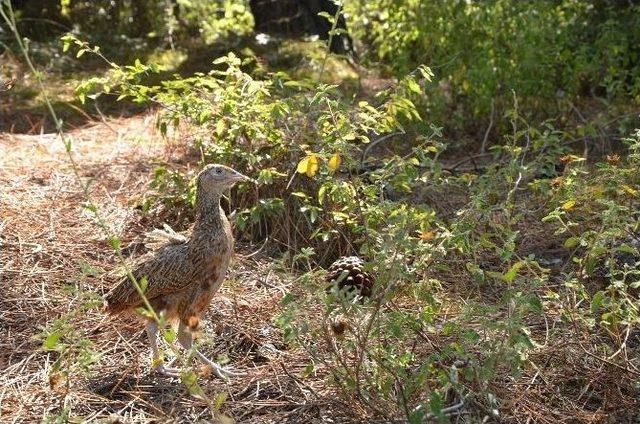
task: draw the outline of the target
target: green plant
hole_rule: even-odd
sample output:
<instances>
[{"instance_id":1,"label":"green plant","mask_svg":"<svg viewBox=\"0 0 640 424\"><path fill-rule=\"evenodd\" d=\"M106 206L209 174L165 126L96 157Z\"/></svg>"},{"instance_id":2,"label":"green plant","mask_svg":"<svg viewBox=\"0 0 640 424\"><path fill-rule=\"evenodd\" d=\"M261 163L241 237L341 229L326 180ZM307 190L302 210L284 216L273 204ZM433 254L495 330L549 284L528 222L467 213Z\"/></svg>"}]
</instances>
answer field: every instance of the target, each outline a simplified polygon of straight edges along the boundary
<instances>
[{"instance_id":1,"label":"green plant","mask_svg":"<svg viewBox=\"0 0 640 424\"><path fill-rule=\"evenodd\" d=\"M576 102L592 96L613 100L623 98L638 99L639 67L638 58L639 32L632 29L638 27L638 6L631 4L619 5L608 2L553 1L521 2L506 0L493 0L486 2L461 1L377 0L345 2L351 27L364 46L364 58L388 68L396 75L402 75L422 63L429 63L435 70L441 83L438 97L434 95L427 105L453 129L463 128L474 133L479 131L475 122L468 120L469 116L493 119L509 107L511 90L516 91L522 102L522 113L545 118L574 112L566 101Z\"/></svg>"},{"instance_id":2,"label":"green plant","mask_svg":"<svg viewBox=\"0 0 640 424\"><path fill-rule=\"evenodd\" d=\"M610 156L609 161L598 165L595 169L590 170L582 166L573 168L557 189L554 197L558 205L544 219L556 224L556 233L565 236L564 245L574 251L574 260L580 272L575 278L568 280L568 285L578 298L582 299L591 307L579 314L579 321L589 327L598 325L620 344L627 337L629 330L639 322L638 305L640 282L637 265L640 260L640 252L638 248L638 189L640 181L637 171L640 147L640 134L636 131L632 137L625 139L628 149L627 157Z\"/></svg>"}]
</instances>

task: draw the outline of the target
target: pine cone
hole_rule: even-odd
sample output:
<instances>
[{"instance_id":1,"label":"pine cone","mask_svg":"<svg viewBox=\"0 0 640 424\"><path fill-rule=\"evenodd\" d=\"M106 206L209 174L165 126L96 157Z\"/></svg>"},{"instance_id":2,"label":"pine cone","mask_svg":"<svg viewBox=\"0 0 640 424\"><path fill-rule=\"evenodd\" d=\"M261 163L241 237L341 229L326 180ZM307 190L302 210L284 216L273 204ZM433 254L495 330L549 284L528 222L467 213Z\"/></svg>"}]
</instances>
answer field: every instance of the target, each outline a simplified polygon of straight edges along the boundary
<instances>
[{"instance_id":1,"label":"pine cone","mask_svg":"<svg viewBox=\"0 0 640 424\"><path fill-rule=\"evenodd\" d=\"M363 297L371 297L374 281L371 275L364 270L364 261L354 255L347 257L342 257L336 260L328 269L327 282L331 283L327 290L331 290L335 286L339 291L349 295L359 295Z\"/></svg>"}]
</instances>

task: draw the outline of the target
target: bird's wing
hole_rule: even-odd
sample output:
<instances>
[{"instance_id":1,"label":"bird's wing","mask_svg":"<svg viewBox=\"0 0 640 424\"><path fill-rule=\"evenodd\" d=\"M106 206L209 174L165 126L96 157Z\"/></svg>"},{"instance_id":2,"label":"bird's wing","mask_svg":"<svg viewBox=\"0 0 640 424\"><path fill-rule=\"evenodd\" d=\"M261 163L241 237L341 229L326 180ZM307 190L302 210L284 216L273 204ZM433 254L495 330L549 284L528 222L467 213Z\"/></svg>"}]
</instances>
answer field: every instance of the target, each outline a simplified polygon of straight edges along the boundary
<instances>
[{"instance_id":1,"label":"bird's wing","mask_svg":"<svg viewBox=\"0 0 640 424\"><path fill-rule=\"evenodd\" d=\"M175 292L182 289L193 280L194 267L188 265L187 244L169 243L152 254L146 255L133 267L132 273L140 285L145 285L141 282L146 278L146 288L145 295L146 299L152 299L163 294ZM117 312L134 307L140 306L142 302L140 295L128 277L122 280L106 297L107 309L113 312Z\"/></svg>"},{"instance_id":2,"label":"bird's wing","mask_svg":"<svg viewBox=\"0 0 640 424\"><path fill-rule=\"evenodd\" d=\"M155 253L152 257L139 264L133 271L134 276L138 279L146 278L148 283L147 289L145 295L150 299L166 293L170 293L181 290L195 278L194 272L198 270L188 261L188 246L185 242L181 244L173 243L166 245Z\"/></svg>"},{"instance_id":3,"label":"bird's wing","mask_svg":"<svg viewBox=\"0 0 640 424\"><path fill-rule=\"evenodd\" d=\"M163 230L155 229L145 234L145 246L154 250L159 248L166 244L180 244L188 242L188 233L184 232L179 233L172 229L166 222L163 226Z\"/></svg>"}]
</instances>

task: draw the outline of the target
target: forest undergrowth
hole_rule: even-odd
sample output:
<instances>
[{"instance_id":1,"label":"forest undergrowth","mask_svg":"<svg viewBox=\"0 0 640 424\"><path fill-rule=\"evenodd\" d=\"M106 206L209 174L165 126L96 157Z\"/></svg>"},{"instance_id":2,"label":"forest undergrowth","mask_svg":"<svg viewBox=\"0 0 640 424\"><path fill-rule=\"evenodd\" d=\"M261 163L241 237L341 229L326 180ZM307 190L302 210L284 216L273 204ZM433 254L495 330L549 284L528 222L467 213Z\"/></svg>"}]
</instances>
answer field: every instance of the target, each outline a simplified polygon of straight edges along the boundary
<instances>
[{"instance_id":1,"label":"forest undergrowth","mask_svg":"<svg viewBox=\"0 0 640 424\"><path fill-rule=\"evenodd\" d=\"M6 71L23 77L15 91L0 94L15 103L3 105L1 223L2 326L7 333L0 352L3 370L0 415L6 420L64 422L106 421L337 422L635 422L640 408L640 139L636 66L617 57L633 57L632 33L621 42L631 12L603 8L597 12L569 0L554 10L496 0L484 11L469 2L464 16L442 4L431 6L457 25L440 26L419 3L406 10L384 1L344 3L358 42L370 46L359 62L329 53L324 42L275 40L267 48L251 41L222 42L224 50L190 73L169 63L185 61L179 32L170 34L172 44L140 58L121 57L80 33L68 32L46 48L26 46L24 53L35 61L49 56L51 68L31 76L16 42L5 51ZM231 270L206 317L201 347L245 374L228 382L212 379L208 370L192 367L178 382L151 374L142 332L134 319L120 324L103 314L101 298L136 257L147 251L148 232L167 224L177 231L187 230L194 217L195 175L207 163L225 163L257 180L257 186L242 184L227 195L223 206L232 219L239 250ZM494 34L494 45L478 41L476 48L491 50L494 71L481 65L473 52L461 52L453 70L439 47L428 52L433 64L425 63L417 53L464 23L477 32ZM327 266L343 255L359 255L375 281L372 296L354 299L326 286ZM551 40L532 27L523 33L515 53L501 44L511 29L530 21L559 28ZM583 45L559 73L552 51L526 51L530 43L560 50L571 43ZM581 38L573 32L583 19L598 28ZM237 7L216 27L219 32L245 11ZM586 48L615 42L618 56ZM410 32L406 25L415 20L432 33ZM509 25L500 28L484 16L505 17ZM384 22L397 30L385 38L379 33ZM445 41L458 48L463 41L453 36ZM609 64L604 72L592 64L598 60ZM535 65L542 86L533 85ZM326 16L336 33L336 16ZM56 68L65 62L75 74Z\"/></svg>"}]
</instances>

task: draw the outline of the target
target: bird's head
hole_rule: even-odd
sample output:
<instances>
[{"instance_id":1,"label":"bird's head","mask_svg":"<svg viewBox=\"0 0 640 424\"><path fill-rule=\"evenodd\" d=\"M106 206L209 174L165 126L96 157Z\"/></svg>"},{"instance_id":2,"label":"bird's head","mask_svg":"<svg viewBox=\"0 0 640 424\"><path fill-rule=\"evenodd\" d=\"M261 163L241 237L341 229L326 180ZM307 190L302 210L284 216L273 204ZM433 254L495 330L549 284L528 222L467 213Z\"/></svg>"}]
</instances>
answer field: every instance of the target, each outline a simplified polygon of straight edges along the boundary
<instances>
[{"instance_id":1,"label":"bird's head","mask_svg":"<svg viewBox=\"0 0 640 424\"><path fill-rule=\"evenodd\" d=\"M250 178L227 166L218 164L209 164L198 174L197 181L198 189L210 193L220 193L224 190L230 188L238 182L243 180L252 181Z\"/></svg>"}]
</instances>

